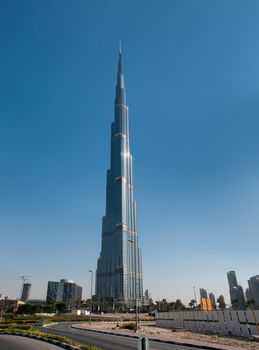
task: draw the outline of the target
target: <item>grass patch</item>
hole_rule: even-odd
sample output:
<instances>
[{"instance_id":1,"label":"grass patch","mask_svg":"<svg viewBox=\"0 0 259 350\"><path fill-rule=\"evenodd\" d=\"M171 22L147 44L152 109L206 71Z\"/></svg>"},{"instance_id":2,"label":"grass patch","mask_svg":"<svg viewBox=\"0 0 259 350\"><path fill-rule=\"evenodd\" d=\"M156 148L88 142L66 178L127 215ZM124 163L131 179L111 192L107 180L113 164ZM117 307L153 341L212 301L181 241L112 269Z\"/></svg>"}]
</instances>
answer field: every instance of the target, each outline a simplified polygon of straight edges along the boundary
<instances>
[{"instance_id":1,"label":"grass patch","mask_svg":"<svg viewBox=\"0 0 259 350\"><path fill-rule=\"evenodd\" d=\"M82 345L80 348L80 350L103 350L99 348L100 347L92 346L88 346Z\"/></svg>"}]
</instances>

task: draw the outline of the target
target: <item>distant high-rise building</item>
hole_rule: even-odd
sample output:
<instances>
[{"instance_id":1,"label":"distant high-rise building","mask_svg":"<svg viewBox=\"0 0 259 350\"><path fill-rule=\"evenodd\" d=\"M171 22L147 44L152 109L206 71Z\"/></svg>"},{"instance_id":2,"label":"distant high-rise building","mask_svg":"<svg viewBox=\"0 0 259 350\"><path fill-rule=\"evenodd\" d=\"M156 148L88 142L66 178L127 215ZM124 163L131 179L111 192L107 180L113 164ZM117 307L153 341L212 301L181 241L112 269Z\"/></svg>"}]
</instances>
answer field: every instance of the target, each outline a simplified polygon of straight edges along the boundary
<instances>
[{"instance_id":1,"label":"distant high-rise building","mask_svg":"<svg viewBox=\"0 0 259 350\"><path fill-rule=\"evenodd\" d=\"M211 302L212 309L216 309L216 299L214 294L213 293L209 293L209 298Z\"/></svg>"},{"instance_id":2,"label":"distant high-rise building","mask_svg":"<svg viewBox=\"0 0 259 350\"><path fill-rule=\"evenodd\" d=\"M116 94L114 108L115 119L111 128L111 149L110 168L107 172L106 201L106 211L102 221L102 244L100 256L97 263L96 280L96 299L103 300L128 306L133 306L136 302L143 303L143 288L142 265L141 251L139 247L136 217L136 203L134 199L132 167L132 156L130 152L129 132L128 107L126 101L126 94L122 64L122 55L120 50L119 55L117 79Z\"/></svg>"},{"instance_id":3,"label":"distant high-rise building","mask_svg":"<svg viewBox=\"0 0 259 350\"><path fill-rule=\"evenodd\" d=\"M249 288L248 287L245 291L245 296L247 301L250 302L252 299L251 293Z\"/></svg>"},{"instance_id":4,"label":"distant high-rise building","mask_svg":"<svg viewBox=\"0 0 259 350\"><path fill-rule=\"evenodd\" d=\"M208 298L201 298L200 301L200 306L201 310L206 311L212 311L213 309L213 305L212 307L211 300Z\"/></svg>"},{"instance_id":5,"label":"distant high-rise building","mask_svg":"<svg viewBox=\"0 0 259 350\"><path fill-rule=\"evenodd\" d=\"M201 310L207 311L211 311L213 308L212 303L211 305L211 301L208 297L208 294L206 290L207 289L201 288L200 289L200 306Z\"/></svg>"},{"instance_id":6,"label":"distant high-rise building","mask_svg":"<svg viewBox=\"0 0 259 350\"><path fill-rule=\"evenodd\" d=\"M149 292L148 289L146 289L144 295L144 305L149 305L150 303L151 297Z\"/></svg>"},{"instance_id":7,"label":"distant high-rise building","mask_svg":"<svg viewBox=\"0 0 259 350\"><path fill-rule=\"evenodd\" d=\"M234 287L230 289L230 294L231 304L234 309L245 310L246 307L244 293L242 286L238 285L237 287Z\"/></svg>"},{"instance_id":8,"label":"distant high-rise building","mask_svg":"<svg viewBox=\"0 0 259 350\"><path fill-rule=\"evenodd\" d=\"M31 284L29 283L24 283L23 286L21 298L21 301L26 302L27 302L30 296L31 286Z\"/></svg>"},{"instance_id":9,"label":"distant high-rise building","mask_svg":"<svg viewBox=\"0 0 259 350\"><path fill-rule=\"evenodd\" d=\"M238 285L235 271L229 271L227 274L228 281L229 283L229 287L230 289L234 287L238 287L236 286Z\"/></svg>"},{"instance_id":10,"label":"distant high-rise building","mask_svg":"<svg viewBox=\"0 0 259 350\"><path fill-rule=\"evenodd\" d=\"M60 282L50 281L49 280L48 285L47 292L46 303L51 304L51 303L55 303L57 298L57 294L59 283Z\"/></svg>"},{"instance_id":11,"label":"distant high-rise building","mask_svg":"<svg viewBox=\"0 0 259 350\"><path fill-rule=\"evenodd\" d=\"M244 310L246 306L245 305L245 298L243 289L241 285L238 285L238 284L235 271L229 271L227 274L229 285L229 290L230 294L231 304L234 309L237 309Z\"/></svg>"},{"instance_id":12,"label":"distant high-rise building","mask_svg":"<svg viewBox=\"0 0 259 350\"><path fill-rule=\"evenodd\" d=\"M65 302L69 305L73 304L82 300L82 287L76 285L72 280L62 279L59 284L58 290L57 293L57 301L61 301Z\"/></svg>"},{"instance_id":13,"label":"distant high-rise building","mask_svg":"<svg viewBox=\"0 0 259 350\"><path fill-rule=\"evenodd\" d=\"M202 288L200 288L200 298L203 298L208 299L208 295L206 289Z\"/></svg>"},{"instance_id":14,"label":"distant high-rise building","mask_svg":"<svg viewBox=\"0 0 259 350\"><path fill-rule=\"evenodd\" d=\"M81 287L77 285L71 280L65 279L61 279L60 282L56 282L50 281L48 283L47 297L46 302L49 303L60 302L64 302L71 306L82 300L82 287Z\"/></svg>"},{"instance_id":15,"label":"distant high-rise building","mask_svg":"<svg viewBox=\"0 0 259 350\"><path fill-rule=\"evenodd\" d=\"M252 302L255 308L259 308L259 275L255 275L257 276L252 276L248 281L250 296L251 297L250 302Z\"/></svg>"}]
</instances>

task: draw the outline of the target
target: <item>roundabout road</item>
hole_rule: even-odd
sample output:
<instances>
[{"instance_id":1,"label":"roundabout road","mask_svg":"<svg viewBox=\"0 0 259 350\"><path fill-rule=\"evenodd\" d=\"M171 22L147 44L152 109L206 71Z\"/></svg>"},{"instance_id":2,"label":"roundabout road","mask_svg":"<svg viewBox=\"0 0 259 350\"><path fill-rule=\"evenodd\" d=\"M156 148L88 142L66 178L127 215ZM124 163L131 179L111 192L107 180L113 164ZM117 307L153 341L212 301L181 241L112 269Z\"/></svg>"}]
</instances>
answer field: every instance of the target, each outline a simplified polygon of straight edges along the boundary
<instances>
[{"instance_id":1,"label":"roundabout road","mask_svg":"<svg viewBox=\"0 0 259 350\"><path fill-rule=\"evenodd\" d=\"M137 344L138 340L136 338L132 338L114 335L106 334L71 328L72 323L62 323L46 328L41 328L41 331L48 333L55 334L63 335L68 337L84 345L93 345L101 348L104 350L137 350ZM150 341L150 350L201 350L201 348L170 344L158 342Z\"/></svg>"}]
</instances>

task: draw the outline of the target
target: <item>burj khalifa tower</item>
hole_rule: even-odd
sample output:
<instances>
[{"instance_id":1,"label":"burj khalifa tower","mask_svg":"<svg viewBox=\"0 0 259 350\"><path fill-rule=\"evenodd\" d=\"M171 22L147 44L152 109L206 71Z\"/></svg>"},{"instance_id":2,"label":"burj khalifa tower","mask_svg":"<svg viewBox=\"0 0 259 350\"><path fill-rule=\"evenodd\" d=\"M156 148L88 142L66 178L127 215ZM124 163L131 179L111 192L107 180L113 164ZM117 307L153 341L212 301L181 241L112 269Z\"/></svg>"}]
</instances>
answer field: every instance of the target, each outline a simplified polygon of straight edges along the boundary
<instances>
[{"instance_id":1,"label":"burj khalifa tower","mask_svg":"<svg viewBox=\"0 0 259 350\"><path fill-rule=\"evenodd\" d=\"M96 296L98 300L131 306L137 302L141 305L143 298L143 282L141 250L138 243L138 237L136 217L136 203L134 199L134 194L132 170L132 156L130 152L128 107L126 103L126 93L124 81L121 48L119 54L116 91L114 110L114 121L111 126L111 144L110 167L107 172L106 199L106 210L105 215L102 220L102 240L100 256L97 263L96 278Z\"/></svg>"}]
</instances>

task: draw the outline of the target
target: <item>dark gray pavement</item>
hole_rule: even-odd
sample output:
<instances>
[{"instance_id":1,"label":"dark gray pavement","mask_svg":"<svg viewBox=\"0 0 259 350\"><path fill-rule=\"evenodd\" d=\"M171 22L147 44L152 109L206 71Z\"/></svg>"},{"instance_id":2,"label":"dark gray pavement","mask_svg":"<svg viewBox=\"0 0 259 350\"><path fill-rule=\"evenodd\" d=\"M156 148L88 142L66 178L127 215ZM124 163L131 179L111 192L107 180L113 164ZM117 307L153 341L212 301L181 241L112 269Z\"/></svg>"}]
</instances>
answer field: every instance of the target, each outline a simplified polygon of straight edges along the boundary
<instances>
[{"instance_id":1,"label":"dark gray pavement","mask_svg":"<svg viewBox=\"0 0 259 350\"><path fill-rule=\"evenodd\" d=\"M61 350L61 347L54 345L38 340L27 338L21 336L9 335L0 334L0 350Z\"/></svg>"},{"instance_id":2,"label":"dark gray pavement","mask_svg":"<svg viewBox=\"0 0 259 350\"><path fill-rule=\"evenodd\" d=\"M42 331L53 334L57 334L66 336L74 340L79 342L84 345L94 345L99 347L105 350L137 350L137 339L114 335L106 334L71 328L71 323L64 323L62 324L58 324L54 326L45 328L41 328ZM185 346L155 342L150 341L150 350L200 350L200 348Z\"/></svg>"}]
</instances>

